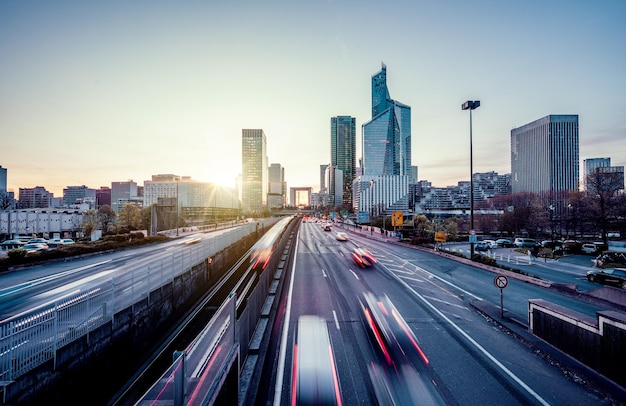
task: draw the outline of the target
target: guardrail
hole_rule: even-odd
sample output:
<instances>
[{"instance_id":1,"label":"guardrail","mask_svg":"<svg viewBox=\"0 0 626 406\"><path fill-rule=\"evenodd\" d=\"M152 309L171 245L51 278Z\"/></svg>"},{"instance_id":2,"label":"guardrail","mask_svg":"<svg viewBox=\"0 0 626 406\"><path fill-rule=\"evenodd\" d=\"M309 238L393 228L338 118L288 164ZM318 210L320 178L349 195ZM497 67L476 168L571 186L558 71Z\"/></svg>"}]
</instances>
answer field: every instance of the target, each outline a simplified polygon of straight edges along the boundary
<instances>
[{"instance_id":1,"label":"guardrail","mask_svg":"<svg viewBox=\"0 0 626 406\"><path fill-rule=\"evenodd\" d=\"M213 238L203 240L175 251L166 259L149 259L134 261L132 269L118 276L113 276L86 292L77 292L56 300L49 304L0 322L0 384L5 387L13 380L50 360L56 359L58 349L79 338L110 321L114 323L114 318L116 313L146 298L150 303L150 292L168 283L208 257L212 256L255 231L257 225L251 223L223 231Z\"/></svg>"}]
</instances>

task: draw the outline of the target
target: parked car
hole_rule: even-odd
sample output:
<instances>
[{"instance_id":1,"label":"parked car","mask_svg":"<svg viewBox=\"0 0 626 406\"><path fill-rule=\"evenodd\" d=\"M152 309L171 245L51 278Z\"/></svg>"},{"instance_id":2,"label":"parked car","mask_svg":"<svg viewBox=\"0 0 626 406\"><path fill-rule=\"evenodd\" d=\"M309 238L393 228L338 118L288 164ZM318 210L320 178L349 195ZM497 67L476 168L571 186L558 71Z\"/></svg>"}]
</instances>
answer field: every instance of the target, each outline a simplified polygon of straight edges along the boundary
<instances>
[{"instance_id":1,"label":"parked car","mask_svg":"<svg viewBox=\"0 0 626 406\"><path fill-rule=\"evenodd\" d=\"M481 242L487 244L489 248L494 249L498 247L498 245L495 240L484 240Z\"/></svg>"},{"instance_id":2,"label":"parked car","mask_svg":"<svg viewBox=\"0 0 626 406\"><path fill-rule=\"evenodd\" d=\"M64 245L73 244L76 242L73 239L69 238L65 238L61 240Z\"/></svg>"},{"instance_id":3,"label":"parked car","mask_svg":"<svg viewBox=\"0 0 626 406\"><path fill-rule=\"evenodd\" d=\"M27 253L32 253L41 251L45 251L49 249L49 245L42 243L29 243L24 245L20 248L27 250Z\"/></svg>"},{"instance_id":4,"label":"parked car","mask_svg":"<svg viewBox=\"0 0 626 406\"><path fill-rule=\"evenodd\" d=\"M583 244L581 247L581 251L586 254L595 254L597 251L598 250L596 245L594 244Z\"/></svg>"},{"instance_id":5,"label":"parked car","mask_svg":"<svg viewBox=\"0 0 626 406\"><path fill-rule=\"evenodd\" d=\"M5 250L10 250L22 247L25 243L20 240L6 240L0 244L0 249Z\"/></svg>"},{"instance_id":6,"label":"parked car","mask_svg":"<svg viewBox=\"0 0 626 406\"><path fill-rule=\"evenodd\" d=\"M537 243L535 239L527 238L515 238L514 243L515 247L522 248L526 247L529 248L536 247Z\"/></svg>"},{"instance_id":7,"label":"parked car","mask_svg":"<svg viewBox=\"0 0 626 406\"><path fill-rule=\"evenodd\" d=\"M47 244L48 242L48 240L44 238L32 238L27 242L28 244L35 243L40 243Z\"/></svg>"},{"instance_id":8,"label":"parked car","mask_svg":"<svg viewBox=\"0 0 626 406\"><path fill-rule=\"evenodd\" d=\"M476 243L474 247L475 251L483 251L481 252L487 251L490 249L489 245L483 242L478 242L480 243Z\"/></svg>"},{"instance_id":9,"label":"parked car","mask_svg":"<svg viewBox=\"0 0 626 406\"><path fill-rule=\"evenodd\" d=\"M510 239L506 239L502 238L503 239L497 239L496 242L499 247L505 248L509 248L514 246L512 241Z\"/></svg>"},{"instance_id":10,"label":"parked car","mask_svg":"<svg viewBox=\"0 0 626 406\"><path fill-rule=\"evenodd\" d=\"M343 232L337 232L336 235L336 239L339 241L348 241L348 237L347 233Z\"/></svg>"},{"instance_id":11,"label":"parked car","mask_svg":"<svg viewBox=\"0 0 626 406\"><path fill-rule=\"evenodd\" d=\"M589 281L604 284L617 286L623 288L621 289L626 289L626 269L618 268L613 269L595 269L588 272L586 276Z\"/></svg>"},{"instance_id":12,"label":"parked car","mask_svg":"<svg viewBox=\"0 0 626 406\"><path fill-rule=\"evenodd\" d=\"M597 256L597 258L593 261L596 267L601 268L618 268L626 266L626 254L621 252L607 251Z\"/></svg>"}]
</instances>

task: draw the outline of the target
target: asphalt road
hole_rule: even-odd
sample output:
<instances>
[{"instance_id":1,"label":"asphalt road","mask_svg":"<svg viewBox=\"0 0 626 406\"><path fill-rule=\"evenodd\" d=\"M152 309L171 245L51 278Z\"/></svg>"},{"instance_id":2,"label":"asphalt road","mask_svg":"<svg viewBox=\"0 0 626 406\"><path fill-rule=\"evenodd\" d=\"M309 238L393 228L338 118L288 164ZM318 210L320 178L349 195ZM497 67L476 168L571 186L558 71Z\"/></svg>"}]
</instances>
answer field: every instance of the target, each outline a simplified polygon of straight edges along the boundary
<instances>
[{"instance_id":1,"label":"asphalt road","mask_svg":"<svg viewBox=\"0 0 626 406\"><path fill-rule=\"evenodd\" d=\"M499 290L493 284L494 274L429 253L372 239L352 233L348 242L339 242L334 237L334 232L326 232L316 223L303 223L299 231L296 259L289 281L289 295L285 296L284 329L277 354L269 399L259 400L257 404L289 405L292 394L293 351L298 316L312 314L326 320L336 364L343 404L376 404L376 380L371 378L372 365L384 365L384 357L360 316L359 296L365 291L389 297L416 337L419 346L429 361L428 365L414 352L407 351L419 379L420 393L428 393L427 402L465 405L504 404L601 404L606 401L606 395L571 378L560 368L547 361L539 354L478 311L472 302L500 303ZM527 311L527 298L543 298L590 312L595 311L592 305L576 302L565 295L556 294L529 284L511 280L504 294L505 311L523 316ZM368 248L380 261L371 268L358 268L351 259L350 254L355 246ZM400 380L390 387L399 390L404 381Z\"/></svg>"}]
</instances>

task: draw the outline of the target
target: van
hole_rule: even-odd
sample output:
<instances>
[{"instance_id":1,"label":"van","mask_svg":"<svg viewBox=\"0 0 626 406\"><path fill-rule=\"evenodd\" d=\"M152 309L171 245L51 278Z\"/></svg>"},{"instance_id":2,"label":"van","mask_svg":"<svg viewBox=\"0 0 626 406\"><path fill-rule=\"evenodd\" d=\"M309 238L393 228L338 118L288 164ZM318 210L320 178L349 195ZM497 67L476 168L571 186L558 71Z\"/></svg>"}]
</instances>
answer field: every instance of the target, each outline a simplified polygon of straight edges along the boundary
<instances>
[{"instance_id":1,"label":"van","mask_svg":"<svg viewBox=\"0 0 626 406\"><path fill-rule=\"evenodd\" d=\"M516 238L514 242L515 247L521 248L526 247L531 248L536 246L537 244L536 240L529 238Z\"/></svg>"}]
</instances>

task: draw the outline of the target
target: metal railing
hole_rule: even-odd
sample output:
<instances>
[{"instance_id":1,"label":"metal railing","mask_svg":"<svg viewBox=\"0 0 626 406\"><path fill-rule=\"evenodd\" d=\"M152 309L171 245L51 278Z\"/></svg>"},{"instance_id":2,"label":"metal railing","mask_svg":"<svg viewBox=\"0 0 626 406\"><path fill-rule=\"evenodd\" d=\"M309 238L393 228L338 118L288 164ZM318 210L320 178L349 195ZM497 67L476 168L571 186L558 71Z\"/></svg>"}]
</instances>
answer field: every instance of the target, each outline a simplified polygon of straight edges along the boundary
<instances>
[{"instance_id":1,"label":"metal railing","mask_svg":"<svg viewBox=\"0 0 626 406\"><path fill-rule=\"evenodd\" d=\"M125 272L115 274L98 285L90 288L86 291L72 293L44 307L40 307L0 322L0 381L6 384L49 360L56 359L58 349L85 335L109 321L114 322L114 314L146 298L150 304L150 292L168 283L191 268L252 233L256 230L256 224L249 223L238 227L220 231L212 237L176 250L166 258L147 258L134 261Z\"/></svg>"}]
</instances>

